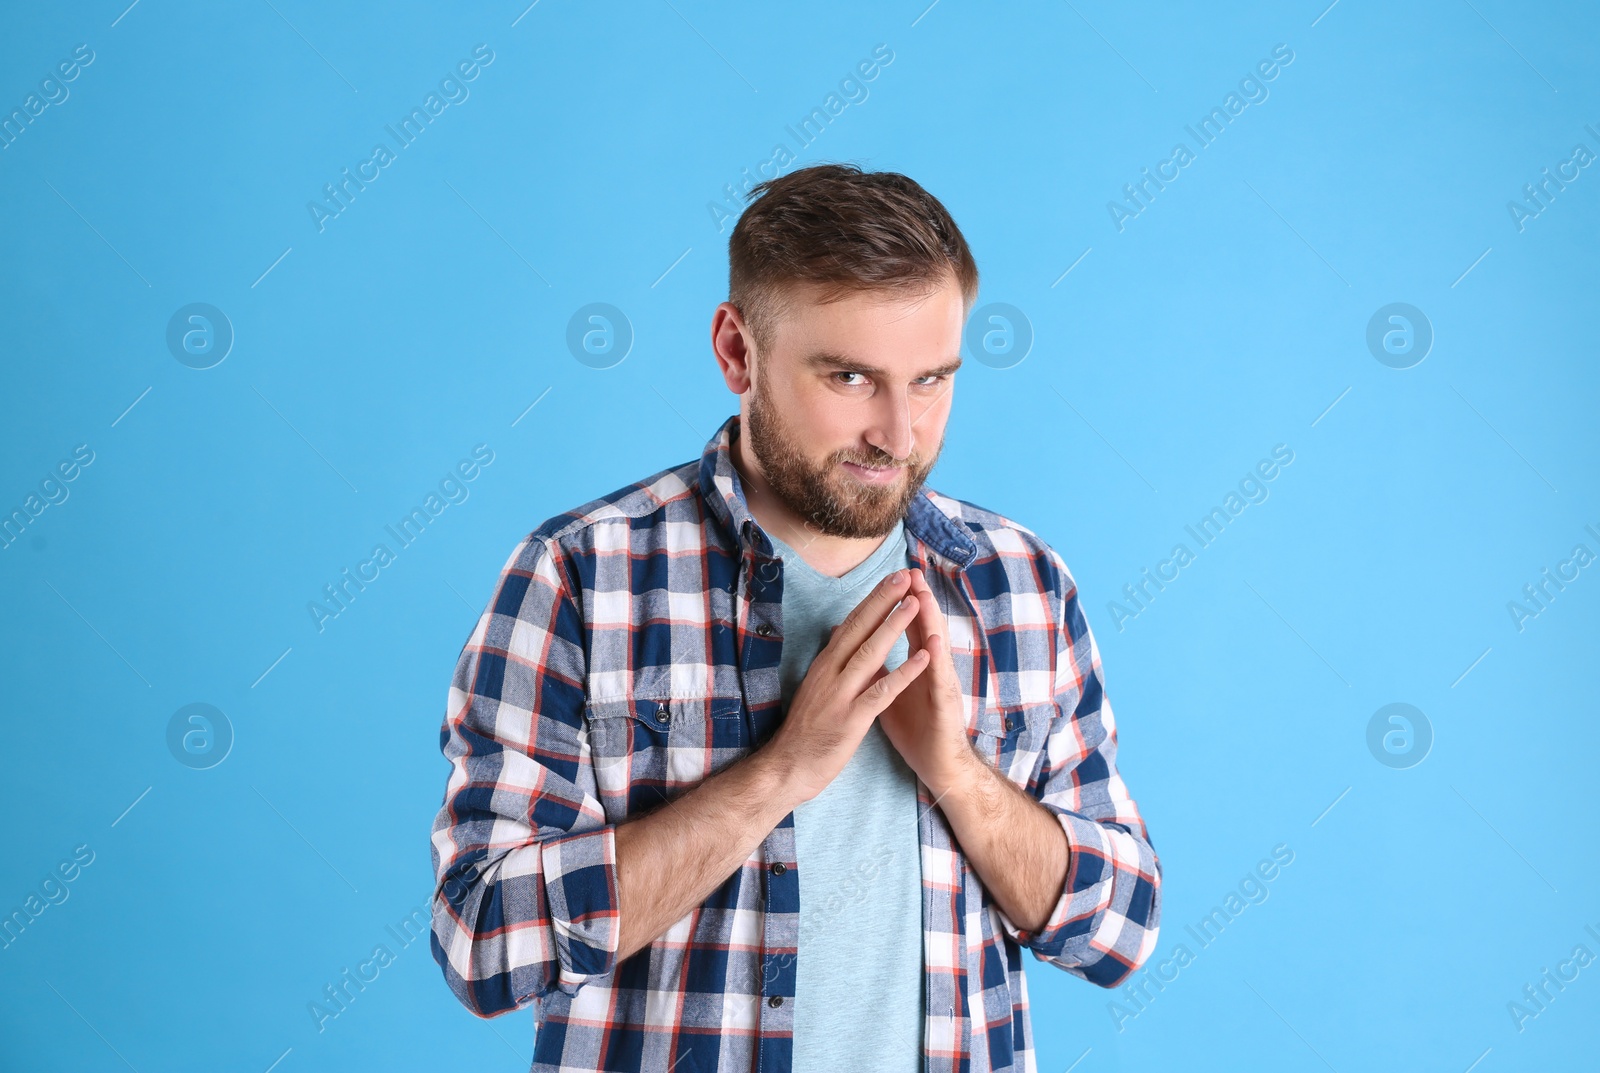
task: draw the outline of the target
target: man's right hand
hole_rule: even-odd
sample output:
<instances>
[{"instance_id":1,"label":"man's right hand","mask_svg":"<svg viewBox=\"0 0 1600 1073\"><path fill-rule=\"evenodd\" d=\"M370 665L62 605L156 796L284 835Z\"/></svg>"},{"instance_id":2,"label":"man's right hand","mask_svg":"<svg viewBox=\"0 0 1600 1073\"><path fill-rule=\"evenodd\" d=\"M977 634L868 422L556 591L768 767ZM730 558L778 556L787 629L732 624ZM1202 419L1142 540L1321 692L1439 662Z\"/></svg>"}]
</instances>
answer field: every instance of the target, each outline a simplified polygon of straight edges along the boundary
<instances>
[{"instance_id":1,"label":"man's right hand","mask_svg":"<svg viewBox=\"0 0 1600 1073\"><path fill-rule=\"evenodd\" d=\"M790 701L785 719L762 753L779 768L786 798L791 807L815 797L843 770L876 717L927 667L928 653L920 647L892 672L882 672L892 647L918 613L918 601L911 596L910 571L903 568L883 578L834 630L825 647L818 653Z\"/></svg>"}]
</instances>

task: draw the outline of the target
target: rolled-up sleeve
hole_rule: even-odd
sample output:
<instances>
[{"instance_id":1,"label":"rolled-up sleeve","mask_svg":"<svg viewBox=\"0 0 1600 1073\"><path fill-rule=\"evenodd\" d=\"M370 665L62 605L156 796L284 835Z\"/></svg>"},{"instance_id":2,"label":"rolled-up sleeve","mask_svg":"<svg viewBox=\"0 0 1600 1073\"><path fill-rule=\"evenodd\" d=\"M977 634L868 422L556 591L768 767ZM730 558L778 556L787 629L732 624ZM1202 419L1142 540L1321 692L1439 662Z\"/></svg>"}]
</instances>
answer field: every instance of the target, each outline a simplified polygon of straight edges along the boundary
<instances>
[{"instance_id":1,"label":"rolled-up sleeve","mask_svg":"<svg viewBox=\"0 0 1600 1073\"><path fill-rule=\"evenodd\" d=\"M450 766L442 805L433 826L432 952L454 994L474 1014L486 1018L524 1006L557 988L571 995L588 980L610 974L616 964L618 904L614 826L607 824L597 797L584 722L586 667L584 622L571 594L559 548L535 534L521 542L504 565L493 596L458 657L441 732L441 749Z\"/></svg>"},{"instance_id":2,"label":"rolled-up sleeve","mask_svg":"<svg viewBox=\"0 0 1600 1073\"><path fill-rule=\"evenodd\" d=\"M1039 958L1102 987L1116 987L1154 952L1159 929L1161 868L1137 807L1116 767L1117 735L1111 705L1105 694L1099 651L1079 604L1077 588L1060 557L1051 551L1062 598L1056 638L1055 713L1040 760L1026 788L1060 821L1071 851L1063 890L1045 925L1034 931L1019 930L1001 911L1001 921L1012 938Z\"/></svg>"}]
</instances>

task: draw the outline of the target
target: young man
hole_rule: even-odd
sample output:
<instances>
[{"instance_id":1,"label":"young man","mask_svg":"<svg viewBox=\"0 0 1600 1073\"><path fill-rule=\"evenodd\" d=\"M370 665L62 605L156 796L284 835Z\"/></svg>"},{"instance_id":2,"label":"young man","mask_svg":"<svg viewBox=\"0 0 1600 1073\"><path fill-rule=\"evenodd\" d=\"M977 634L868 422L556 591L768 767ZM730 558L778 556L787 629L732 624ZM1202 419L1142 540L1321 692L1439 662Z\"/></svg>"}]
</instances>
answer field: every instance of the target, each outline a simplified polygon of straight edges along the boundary
<instances>
[{"instance_id":1,"label":"young man","mask_svg":"<svg viewBox=\"0 0 1600 1073\"><path fill-rule=\"evenodd\" d=\"M942 446L965 319L977 294L977 270L959 229L939 202L906 176L824 164L758 185L730 240L730 295L712 317L712 349L739 404L699 457L548 520L517 545L455 669L441 741L452 770L434 830L433 952L457 998L485 1018L533 1003L538 1019L534 1071L997 1071L1034 1067L1021 949L1102 987L1115 987L1147 958L1157 942L1161 870L1138 810L1117 771L1115 727L1094 642L1065 562L1033 532L998 514L923 487Z\"/></svg>"}]
</instances>

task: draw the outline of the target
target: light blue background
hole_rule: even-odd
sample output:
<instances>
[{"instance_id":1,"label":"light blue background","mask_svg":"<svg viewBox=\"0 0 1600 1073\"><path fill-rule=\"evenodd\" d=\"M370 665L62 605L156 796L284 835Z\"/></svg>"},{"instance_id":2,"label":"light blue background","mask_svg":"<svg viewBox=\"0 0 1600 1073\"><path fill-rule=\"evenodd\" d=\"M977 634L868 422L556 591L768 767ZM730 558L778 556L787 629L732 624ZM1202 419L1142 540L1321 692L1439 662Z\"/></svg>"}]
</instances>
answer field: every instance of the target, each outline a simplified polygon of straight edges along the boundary
<instances>
[{"instance_id":1,"label":"light blue background","mask_svg":"<svg viewBox=\"0 0 1600 1073\"><path fill-rule=\"evenodd\" d=\"M1091 0L999 8L967 2L782 7L697 2L330 6L287 0L8 7L0 17L0 107L14 109L81 42L97 57L0 157L3 448L0 508L9 514L78 443L96 459L0 558L7 734L0 909L9 914L80 843L96 859L0 958L0 1066L28 1070L525 1069L532 1015L479 1022L452 1000L423 941L411 945L321 1033L306 1008L429 896L428 832L447 773L436 742L453 662L511 547L544 518L697 454L735 405L708 350L709 313L726 294L726 238L707 207L759 166L880 42L895 58L800 156L909 173L948 205L980 260L982 298L1021 309L1035 341L1020 365L963 369L934 487L1017 518L1063 552L1099 640L1127 777L1166 869L1159 962L1188 942L1195 959L1118 1031L1108 993L1029 960L1039 1069L1509 1070L1574 1067L1594 1054L1600 964L1592 964L1519 1032L1506 1006L1581 943L1600 955L1594 702L1600 571L1591 565L1519 633L1506 604L1600 528L1594 361L1600 169L1588 168L1520 232L1506 205L1600 130L1596 11L1580 3L1115 5ZM481 42L496 54L469 91L320 233L306 207ZM305 608L481 442L496 460L322 633ZM1117 629L1108 605L1281 442L1295 460L1140 616ZM1212 145L1120 233L1106 209L1281 42L1296 58ZM167 751L167 720L194 701L220 707L237 738L224 763L191 771ZM192 301L218 306L237 335L226 361L198 372L167 351L167 320ZM1367 351L1367 319L1391 301L1419 306L1437 335L1425 361L1397 371ZM567 319L591 301L621 308L636 336L626 361L595 370L567 350ZM1392 770L1367 750L1367 720L1392 701L1418 706L1436 737L1422 764ZM1295 859L1209 948L1185 934L1280 842Z\"/></svg>"}]
</instances>

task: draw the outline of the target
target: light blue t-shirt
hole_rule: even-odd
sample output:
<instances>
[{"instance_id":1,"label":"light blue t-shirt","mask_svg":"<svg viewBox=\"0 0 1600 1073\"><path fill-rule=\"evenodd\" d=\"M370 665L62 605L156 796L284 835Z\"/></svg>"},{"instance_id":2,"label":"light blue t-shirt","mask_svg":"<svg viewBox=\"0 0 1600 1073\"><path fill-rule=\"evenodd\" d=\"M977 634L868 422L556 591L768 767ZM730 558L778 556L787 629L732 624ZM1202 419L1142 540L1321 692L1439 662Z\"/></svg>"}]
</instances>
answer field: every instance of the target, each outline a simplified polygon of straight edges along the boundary
<instances>
[{"instance_id":1,"label":"light blue t-shirt","mask_svg":"<svg viewBox=\"0 0 1600 1073\"><path fill-rule=\"evenodd\" d=\"M794 811L800 909L792 1062L795 1073L835 1073L840 1070L872 1070L876 1073L920 1073L924 1001L921 865L915 776L875 722L846 766L823 792ZM774 548L783 561L781 682L784 711L829 635L886 574L909 565L903 521L865 561L839 579L827 576L808 565L793 548L773 536ZM902 634L884 664L892 671L907 659L909 645Z\"/></svg>"}]
</instances>

